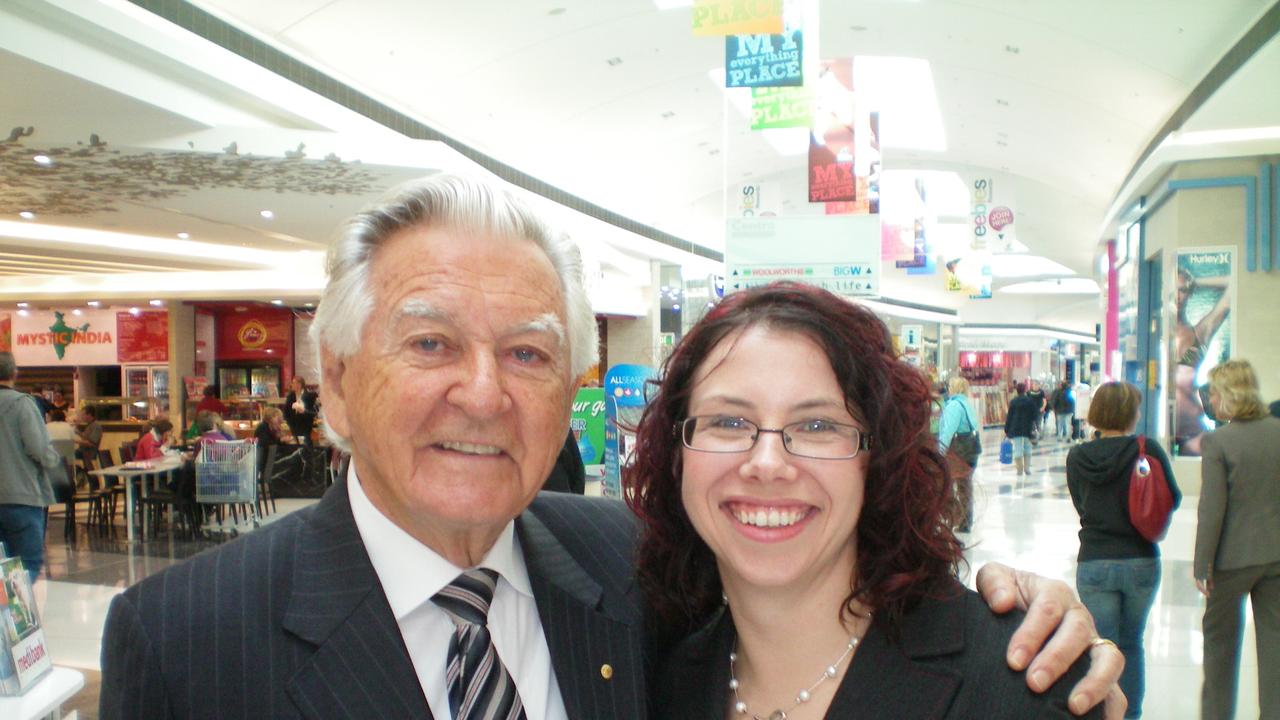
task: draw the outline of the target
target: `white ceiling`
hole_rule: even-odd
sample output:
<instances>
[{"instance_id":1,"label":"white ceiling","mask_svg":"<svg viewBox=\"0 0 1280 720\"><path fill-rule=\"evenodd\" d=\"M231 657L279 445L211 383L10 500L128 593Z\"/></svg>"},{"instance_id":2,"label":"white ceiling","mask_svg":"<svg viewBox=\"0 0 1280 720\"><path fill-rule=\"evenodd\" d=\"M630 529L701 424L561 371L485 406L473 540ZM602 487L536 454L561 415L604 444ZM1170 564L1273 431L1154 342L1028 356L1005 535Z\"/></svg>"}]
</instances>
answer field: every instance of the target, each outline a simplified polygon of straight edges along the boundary
<instances>
[{"instance_id":1,"label":"white ceiling","mask_svg":"<svg viewBox=\"0 0 1280 720\"><path fill-rule=\"evenodd\" d=\"M711 248L723 247L722 198L725 187L744 178L803 184L803 156L782 156L750 132L709 75L724 64L723 40L692 36L689 7L661 10L650 0L197 0L196 5L417 120L528 174L618 213ZM931 69L946 135L946 151L884 146L884 167L988 173L1015 191L1019 242L1080 274L1089 276L1108 210L1140 153L1190 91L1268 8L1273 0L1079 0L810 0L818 15L821 57L898 56L926 59ZM178 150L186 140L211 153L264 127L283 141L251 152L280 159L304 133L330 133L335 146L389 133L298 89L274 85L239 58L157 20L121 0L19 0L9 11L45 34L58 30L99 53L72 60L0 23L0 88L15 119L0 126L39 124L40 133L21 142L74 142L96 132L119 145ZM316 247L331 235L331 224L363 196L334 203L334 213L312 212L305 198L280 198L303 209L280 237L265 234L254 219L236 220L235 211L262 202L221 191L196 193L181 204L152 202L111 218L132 231L168 237L178 225L208 219L203 232L212 240L283 250L294 240ZM959 308L965 320L1045 323L1091 329L1099 314L1097 299L1047 296L989 301L956 301L935 278L887 278L886 295ZM1249 64L1250 78L1229 84L1194 119L1198 127L1280 125L1280 105L1273 90L1280 75L1280 52L1273 43ZM606 256L629 246L633 257L663 252L627 233L606 243ZM387 180L407 167L430 165L386 162ZM113 73L102 55L129 71ZM344 158L370 155L347 147Z\"/></svg>"}]
</instances>

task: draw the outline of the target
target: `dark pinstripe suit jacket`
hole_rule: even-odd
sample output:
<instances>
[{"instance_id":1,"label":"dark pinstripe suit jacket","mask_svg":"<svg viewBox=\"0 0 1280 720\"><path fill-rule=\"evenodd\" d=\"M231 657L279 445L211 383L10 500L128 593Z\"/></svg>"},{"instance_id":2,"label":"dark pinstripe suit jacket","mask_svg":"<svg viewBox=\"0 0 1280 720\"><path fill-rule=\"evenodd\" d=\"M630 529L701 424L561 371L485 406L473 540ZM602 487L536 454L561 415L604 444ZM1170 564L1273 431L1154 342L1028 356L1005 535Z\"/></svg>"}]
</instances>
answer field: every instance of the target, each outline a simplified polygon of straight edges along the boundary
<instances>
[{"instance_id":1,"label":"dark pinstripe suit jacket","mask_svg":"<svg viewBox=\"0 0 1280 720\"><path fill-rule=\"evenodd\" d=\"M975 593L966 590L949 599L925 601L904 617L900 638L895 643L876 625L862 641L825 715L830 720L853 718L869 720L1069 720L1073 717L1065 706L1069 691L1088 669L1088 657L1080 660L1044 694L1038 696L1027 687L1024 674L1009 670L1004 659L1008 641L1024 615L1018 613L995 616ZM722 720L730 701L728 657L734 642L735 629L729 613L721 613L704 629L684 640L665 662L655 688L654 717L687 720ZM1101 704L1083 717L1102 718ZM769 712L773 708L752 708L755 713Z\"/></svg>"},{"instance_id":2,"label":"dark pinstripe suit jacket","mask_svg":"<svg viewBox=\"0 0 1280 720\"><path fill-rule=\"evenodd\" d=\"M355 526L345 482L340 482L317 505L144 580L117 597L110 607L103 640L101 714L102 718L428 718L432 717L397 625ZM543 492L515 523L559 686L570 718L645 718L647 656L639 593L633 578L634 518L621 502ZM601 672L604 664L612 666L611 678Z\"/></svg>"}]
</instances>

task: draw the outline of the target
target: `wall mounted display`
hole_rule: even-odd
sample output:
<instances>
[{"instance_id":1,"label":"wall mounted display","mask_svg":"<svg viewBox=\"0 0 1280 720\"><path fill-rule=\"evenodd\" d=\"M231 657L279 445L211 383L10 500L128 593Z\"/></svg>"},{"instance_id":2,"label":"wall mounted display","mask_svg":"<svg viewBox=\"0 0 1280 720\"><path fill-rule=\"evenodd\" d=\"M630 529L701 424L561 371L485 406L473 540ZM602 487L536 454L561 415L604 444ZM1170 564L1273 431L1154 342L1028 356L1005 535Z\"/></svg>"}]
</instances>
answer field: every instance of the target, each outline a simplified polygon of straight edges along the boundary
<instances>
[{"instance_id":1,"label":"wall mounted display","mask_svg":"<svg viewBox=\"0 0 1280 720\"><path fill-rule=\"evenodd\" d=\"M135 313L125 311L116 313L117 335L118 340L117 354L119 363L168 363L168 313L164 311L142 311Z\"/></svg>"},{"instance_id":2,"label":"wall mounted display","mask_svg":"<svg viewBox=\"0 0 1280 720\"><path fill-rule=\"evenodd\" d=\"M1171 302L1167 303L1172 310L1169 337L1169 356L1172 360L1170 382L1174 390L1172 416L1170 426L1173 430L1173 453L1185 457L1199 457L1201 434L1217 427L1207 393L1209 370L1231 357L1236 331L1232 308L1235 303L1236 274L1235 247L1182 248L1177 251Z\"/></svg>"},{"instance_id":3,"label":"wall mounted display","mask_svg":"<svg viewBox=\"0 0 1280 720\"><path fill-rule=\"evenodd\" d=\"M605 390L600 387L592 387L578 389L572 408L570 427L574 434L585 469L587 482L601 481L604 475L606 436L606 411Z\"/></svg>"}]
</instances>

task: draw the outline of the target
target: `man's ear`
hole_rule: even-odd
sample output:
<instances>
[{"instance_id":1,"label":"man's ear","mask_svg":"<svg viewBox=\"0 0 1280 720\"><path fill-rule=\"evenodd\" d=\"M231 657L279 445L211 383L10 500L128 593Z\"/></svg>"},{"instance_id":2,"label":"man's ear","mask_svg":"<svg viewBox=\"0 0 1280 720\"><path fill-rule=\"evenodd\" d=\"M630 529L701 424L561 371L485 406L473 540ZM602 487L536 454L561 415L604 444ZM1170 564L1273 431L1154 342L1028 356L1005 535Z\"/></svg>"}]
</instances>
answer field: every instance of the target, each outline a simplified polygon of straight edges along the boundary
<instances>
[{"instance_id":1,"label":"man's ear","mask_svg":"<svg viewBox=\"0 0 1280 720\"><path fill-rule=\"evenodd\" d=\"M343 438L350 437L343 379L345 375L345 359L341 359L326 348L322 348L320 369L324 402L323 415L325 422L336 434Z\"/></svg>"}]
</instances>

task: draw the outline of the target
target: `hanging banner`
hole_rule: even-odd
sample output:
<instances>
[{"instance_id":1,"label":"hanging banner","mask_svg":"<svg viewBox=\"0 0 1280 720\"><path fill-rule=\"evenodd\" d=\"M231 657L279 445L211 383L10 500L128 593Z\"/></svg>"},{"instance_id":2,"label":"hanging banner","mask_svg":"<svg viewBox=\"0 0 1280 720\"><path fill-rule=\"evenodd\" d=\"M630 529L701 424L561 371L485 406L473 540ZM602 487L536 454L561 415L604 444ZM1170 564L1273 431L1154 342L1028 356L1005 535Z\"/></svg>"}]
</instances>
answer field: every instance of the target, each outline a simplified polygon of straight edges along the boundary
<instances>
[{"instance_id":1,"label":"hanging banner","mask_svg":"<svg viewBox=\"0 0 1280 720\"><path fill-rule=\"evenodd\" d=\"M168 315L166 311L142 311L137 313L127 312L116 312L117 342L117 356L119 364L134 363L168 363Z\"/></svg>"},{"instance_id":2,"label":"hanging banner","mask_svg":"<svg viewBox=\"0 0 1280 720\"><path fill-rule=\"evenodd\" d=\"M692 23L693 35L700 37L723 35L761 34L783 34L783 0L694 0L692 11Z\"/></svg>"},{"instance_id":3,"label":"hanging banner","mask_svg":"<svg viewBox=\"0 0 1280 720\"><path fill-rule=\"evenodd\" d=\"M605 391L602 387L579 388L573 404L570 425L571 429L574 434L585 469L587 482L598 482L602 480L605 466L604 461L606 442L606 410Z\"/></svg>"},{"instance_id":4,"label":"hanging banner","mask_svg":"<svg viewBox=\"0 0 1280 720\"><path fill-rule=\"evenodd\" d=\"M1170 382L1175 392L1170 426L1174 431L1173 453L1185 457L1199 457L1202 433L1218 427L1207 393L1209 371L1232 356L1236 331L1234 312L1236 281L1235 247L1184 248L1177 251L1172 296L1167 304L1174 308L1169 353L1172 362Z\"/></svg>"},{"instance_id":5,"label":"hanging banner","mask_svg":"<svg viewBox=\"0 0 1280 720\"><path fill-rule=\"evenodd\" d=\"M604 474L601 486L601 494L607 497L621 497L621 470L629 463L634 447L635 431L645 407L645 386L648 380L656 376L654 368L641 365L616 365L606 373L604 385L606 419L604 461Z\"/></svg>"},{"instance_id":6,"label":"hanging banner","mask_svg":"<svg viewBox=\"0 0 1280 720\"><path fill-rule=\"evenodd\" d=\"M114 311L102 309L63 308L59 309L31 310L13 317L12 343L16 362L20 366L89 365L117 365L117 325Z\"/></svg>"},{"instance_id":7,"label":"hanging banner","mask_svg":"<svg viewBox=\"0 0 1280 720\"><path fill-rule=\"evenodd\" d=\"M817 80L808 159L809 199L811 203L824 202L855 201L857 197L854 175L855 136L854 128L853 64L851 59L821 60Z\"/></svg>"},{"instance_id":8,"label":"hanging banner","mask_svg":"<svg viewBox=\"0 0 1280 720\"><path fill-rule=\"evenodd\" d=\"M996 253L1012 252L1016 237L1012 193L1002 189L1001 194L998 198L993 177L976 177L970 179L969 187L971 195L972 207L971 213L973 238L971 246L974 250Z\"/></svg>"},{"instance_id":9,"label":"hanging banner","mask_svg":"<svg viewBox=\"0 0 1280 720\"><path fill-rule=\"evenodd\" d=\"M966 293L970 299L990 299L992 295L992 275L989 254L982 253L974 255L952 258L945 263L944 285L948 291Z\"/></svg>"},{"instance_id":10,"label":"hanging banner","mask_svg":"<svg viewBox=\"0 0 1280 720\"><path fill-rule=\"evenodd\" d=\"M777 35L730 35L725 38L725 88L753 87L793 87L803 85L802 58L803 35L801 30L793 30Z\"/></svg>"},{"instance_id":11,"label":"hanging banner","mask_svg":"<svg viewBox=\"0 0 1280 720\"><path fill-rule=\"evenodd\" d=\"M783 280L807 283L847 296L879 296L880 255L880 232L879 217L874 215L802 216L735 218L727 219L725 256L726 272L726 293Z\"/></svg>"},{"instance_id":12,"label":"hanging banner","mask_svg":"<svg viewBox=\"0 0 1280 720\"><path fill-rule=\"evenodd\" d=\"M0 313L0 352L13 352L12 337L12 316L8 313Z\"/></svg>"},{"instance_id":13,"label":"hanging banner","mask_svg":"<svg viewBox=\"0 0 1280 720\"><path fill-rule=\"evenodd\" d=\"M779 182L765 182L763 183L750 183L741 185L737 194L738 198L737 215L743 217L766 216L778 215L781 207L781 187Z\"/></svg>"},{"instance_id":14,"label":"hanging banner","mask_svg":"<svg viewBox=\"0 0 1280 720\"><path fill-rule=\"evenodd\" d=\"M752 89L752 130L760 130L784 128L811 127L812 123L813 93L808 87L756 87Z\"/></svg>"}]
</instances>

